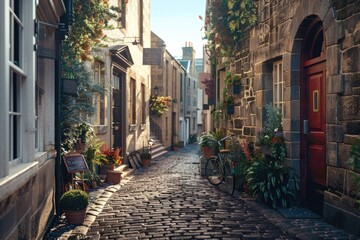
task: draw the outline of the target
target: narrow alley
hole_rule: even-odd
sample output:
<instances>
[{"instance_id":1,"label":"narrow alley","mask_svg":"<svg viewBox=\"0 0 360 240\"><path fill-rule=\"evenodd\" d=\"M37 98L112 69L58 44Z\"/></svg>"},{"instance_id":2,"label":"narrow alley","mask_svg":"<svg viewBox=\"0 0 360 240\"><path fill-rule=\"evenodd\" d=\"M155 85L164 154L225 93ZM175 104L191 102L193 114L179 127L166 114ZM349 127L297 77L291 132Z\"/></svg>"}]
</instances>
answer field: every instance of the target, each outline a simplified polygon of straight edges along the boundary
<instances>
[{"instance_id":1,"label":"narrow alley","mask_svg":"<svg viewBox=\"0 0 360 240\"><path fill-rule=\"evenodd\" d=\"M109 192L101 194L109 199L105 204L106 199L98 200L94 199L96 206L103 206L101 211L97 213L90 208L87 219L82 226L67 229L62 226L54 227L46 239L64 239L82 233L86 234L85 239L357 239L347 233L323 222L321 219L286 219L275 211L259 204L248 198L242 198L237 191L234 196L229 196L222 187L215 187L211 185L199 173L198 145L189 145L178 152L171 152L165 157L153 160L152 166L143 171L137 171L127 183L122 182L114 193Z\"/></svg>"}]
</instances>

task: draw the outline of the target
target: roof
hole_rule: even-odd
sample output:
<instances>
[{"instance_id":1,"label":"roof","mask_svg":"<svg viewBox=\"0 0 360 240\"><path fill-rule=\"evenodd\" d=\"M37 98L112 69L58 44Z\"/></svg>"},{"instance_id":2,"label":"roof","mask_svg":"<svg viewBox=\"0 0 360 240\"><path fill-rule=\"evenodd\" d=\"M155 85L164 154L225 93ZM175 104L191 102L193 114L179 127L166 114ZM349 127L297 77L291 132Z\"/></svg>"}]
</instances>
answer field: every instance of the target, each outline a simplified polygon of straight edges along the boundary
<instances>
[{"instance_id":1,"label":"roof","mask_svg":"<svg viewBox=\"0 0 360 240\"><path fill-rule=\"evenodd\" d=\"M178 59L178 60L180 63L186 70L188 73L190 66L190 60L186 60Z\"/></svg>"}]
</instances>

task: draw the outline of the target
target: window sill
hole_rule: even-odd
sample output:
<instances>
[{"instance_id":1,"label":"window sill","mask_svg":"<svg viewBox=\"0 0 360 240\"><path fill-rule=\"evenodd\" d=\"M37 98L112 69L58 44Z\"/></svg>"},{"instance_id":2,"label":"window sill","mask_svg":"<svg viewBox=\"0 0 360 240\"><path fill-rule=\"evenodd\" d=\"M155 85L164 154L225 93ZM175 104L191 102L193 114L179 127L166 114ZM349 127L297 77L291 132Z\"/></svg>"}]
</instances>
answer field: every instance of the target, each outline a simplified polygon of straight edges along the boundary
<instances>
[{"instance_id":1,"label":"window sill","mask_svg":"<svg viewBox=\"0 0 360 240\"><path fill-rule=\"evenodd\" d=\"M106 134L108 130L108 126L106 125L92 125L92 127L94 130L96 134Z\"/></svg>"},{"instance_id":2,"label":"window sill","mask_svg":"<svg viewBox=\"0 0 360 240\"><path fill-rule=\"evenodd\" d=\"M0 202L7 198L9 196L28 182L29 182L32 177L35 176L38 170L39 163L37 162L30 162L32 163L27 163L19 164L13 167L9 170L9 175L1 179L0 180L0 191L1 193L0 198Z\"/></svg>"}]
</instances>

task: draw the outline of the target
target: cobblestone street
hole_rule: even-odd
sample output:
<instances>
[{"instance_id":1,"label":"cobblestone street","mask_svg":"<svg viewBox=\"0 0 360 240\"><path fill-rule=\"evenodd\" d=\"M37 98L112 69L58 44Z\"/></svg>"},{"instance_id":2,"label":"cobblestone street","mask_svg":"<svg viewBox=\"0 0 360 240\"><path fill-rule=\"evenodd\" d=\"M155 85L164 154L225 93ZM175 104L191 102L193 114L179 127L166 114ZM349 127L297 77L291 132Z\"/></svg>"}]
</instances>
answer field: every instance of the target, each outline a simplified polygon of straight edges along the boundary
<instances>
[{"instance_id":1,"label":"cobblestone street","mask_svg":"<svg viewBox=\"0 0 360 240\"><path fill-rule=\"evenodd\" d=\"M77 227L72 231L72 235L83 232L89 239L357 239L345 232L325 223L320 219L285 219L274 210L265 207L248 199L242 199L238 192L233 196L229 196L221 187L213 187L200 175L198 149L196 145L191 145L178 152L172 152L165 157L153 161L152 165L144 171L137 171L133 177L116 191L103 193L109 200L105 203L98 200L97 204L102 206L102 211L87 211L91 221ZM70 235L64 234L58 238L66 238Z\"/></svg>"}]
</instances>

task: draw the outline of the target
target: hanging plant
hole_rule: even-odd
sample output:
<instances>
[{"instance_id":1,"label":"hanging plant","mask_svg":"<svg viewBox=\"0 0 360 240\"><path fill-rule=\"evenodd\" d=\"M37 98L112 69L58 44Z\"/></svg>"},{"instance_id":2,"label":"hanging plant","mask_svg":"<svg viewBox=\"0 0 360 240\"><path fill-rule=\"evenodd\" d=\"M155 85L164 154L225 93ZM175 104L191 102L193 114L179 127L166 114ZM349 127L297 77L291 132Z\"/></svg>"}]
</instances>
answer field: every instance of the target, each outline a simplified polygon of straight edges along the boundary
<instances>
[{"instance_id":1,"label":"hanging plant","mask_svg":"<svg viewBox=\"0 0 360 240\"><path fill-rule=\"evenodd\" d=\"M155 96L151 96L149 105L151 113L155 114L156 115L161 115L165 112L168 111L170 106L171 106L172 98L169 96L159 96L153 95Z\"/></svg>"},{"instance_id":2,"label":"hanging plant","mask_svg":"<svg viewBox=\"0 0 360 240\"><path fill-rule=\"evenodd\" d=\"M205 89L204 89L206 94L207 94L209 98L213 98L215 94L215 80L212 78L208 79L201 80L201 82L205 85Z\"/></svg>"}]
</instances>

